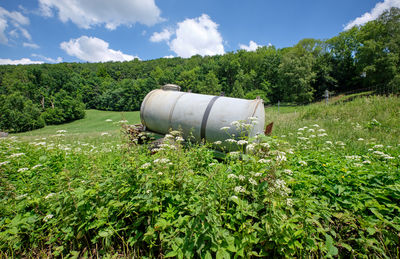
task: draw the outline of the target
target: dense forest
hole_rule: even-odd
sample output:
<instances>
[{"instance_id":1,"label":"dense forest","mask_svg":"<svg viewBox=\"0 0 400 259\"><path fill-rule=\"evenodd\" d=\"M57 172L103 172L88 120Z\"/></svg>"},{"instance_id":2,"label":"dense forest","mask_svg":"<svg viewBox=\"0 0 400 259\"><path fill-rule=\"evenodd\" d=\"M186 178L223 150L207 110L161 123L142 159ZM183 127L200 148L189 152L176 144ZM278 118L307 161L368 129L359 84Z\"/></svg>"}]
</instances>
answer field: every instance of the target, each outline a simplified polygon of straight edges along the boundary
<instances>
[{"instance_id":1,"label":"dense forest","mask_svg":"<svg viewBox=\"0 0 400 259\"><path fill-rule=\"evenodd\" d=\"M376 93L387 94L400 92L400 9L392 8L377 19L362 26L357 26L345 31L334 37L326 40L304 39L292 47L278 49L273 46L266 46L250 52L242 50L221 55L204 57L197 55L187 59L179 58L164 58L146 61L135 60L127 62L85 63L69 63L30 65L0 65L0 131L18 132L31 130L51 124L59 124L82 118L85 114L85 109L94 109L120 111L139 110L142 99L149 91L169 82L180 85L183 91L217 95L222 92L227 96L252 99L259 95L268 104L280 101L301 104L306 104L321 98L325 90L336 93L362 89L374 90Z\"/></svg>"}]
</instances>

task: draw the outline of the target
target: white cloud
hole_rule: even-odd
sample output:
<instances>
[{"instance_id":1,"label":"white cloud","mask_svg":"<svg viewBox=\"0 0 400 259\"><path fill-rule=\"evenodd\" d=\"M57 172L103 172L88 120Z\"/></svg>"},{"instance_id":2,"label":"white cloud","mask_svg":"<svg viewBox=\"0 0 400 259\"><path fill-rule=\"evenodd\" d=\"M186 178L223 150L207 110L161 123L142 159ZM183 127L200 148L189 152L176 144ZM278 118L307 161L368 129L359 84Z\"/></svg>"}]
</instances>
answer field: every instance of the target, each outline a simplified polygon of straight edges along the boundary
<instances>
[{"instance_id":1,"label":"white cloud","mask_svg":"<svg viewBox=\"0 0 400 259\"><path fill-rule=\"evenodd\" d=\"M26 47L36 49L40 48L40 46L34 43L30 43L24 42L23 45L23 47Z\"/></svg>"},{"instance_id":2,"label":"white cloud","mask_svg":"<svg viewBox=\"0 0 400 259\"><path fill-rule=\"evenodd\" d=\"M5 31L7 27L7 21L0 16L0 43L5 44L9 43L8 42L8 37L6 35Z\"/></svg>"},{"instance_id":3,"label":"white cloud","mask_svg":"<svg viewBox=\"0 0 400 259\"><path fill-rule=\"evenodd\" d=\"M70 41L61 43L60 47L70 55L78 58L85 61L92 62L122 61L127 61L132 60L139 57L137 57L125 54L118 50L114 50L109 48L109 44L101 39L94 37L82 36L76 39L71 39Z\"/></svg>"},{"instance_id":4,"label":"white cloud","mask_svg":"<svg viewBox=\"0 0 400 259\"><path fill-rule=\"evenodd\" d=\"M49 63L59 63L63 61L64 60L60 57L57 57L57 59L50 58L39 54L33 54L30 56L38 58L45 61Z\"/></svg>"},{"instance_id":5,"label":"white cloud","mask_svg":"<svg viewBox=\"0 0 400 259\"><path fill-rule=\"evenodd\" d=\"M153 42L169 41L170 37L172 36L173 32L172 32L167 29L165 29L161 32L154 32L152 36L150 37L150 41Z\"/></svg>"},{"instance_id":6,"label":"white cloud","mask_svg":"<svg viewBox=\"0 0 400 259\"><path fill-rule=\"evenodd\" d=\"M376 19L384 12L392 7L395 7L400 8L400 0L384 0L384 2L380 2L376 4L374 8L369 12L364 13L363 15L348 23L344 28L344 30L347 30L353 28L351 27L362 25L368 22Z\"/></svg>"},{"instance_id":7,"label":"white cloud","mask_svg":"<svg viewBox=\"0 0 400 259\"><path fill-rule=\"evenodd\" d=\"M255 42L251 40L252 41L250 41L248 46L243 44L239 44L240 49L243 49L247 51L253 51L257 50L258 47L261 47L261 45L259 45Z\"/></svg>"},{"instance_id":8,"label":"white cloud","mask_svg":"<svg viewBox=\"0 0 400 259\"><path fill-rule=\"evenodd\" d=\"M163 58L174 58L176 56L170 55L166 55L168 56L164 56Z\"/></svg>"},{"instance_id":9,"label":"white cloud","mask_svg":"<svg viewBox=\"0 0 400 259\"><path fill-rule=\"evenodd\" d=\"M20 13L15 11L11 12L1 7L0 8L0 43L3 44L8 44L9 39L9 35L10 36L18 38L20 33L22 36L29 40L31 40L31 36L28 31L24 28L22 27L29 25L29 19ZM14 29L8 32L5 30L9 27L9 23Z\"/></svg>"},{"instance_id":10,"label":"white cloud","mask_svg":"<svg viewBox=\"0 0 400 259\"><path fill-rule=\"evenodd\" d=\"M161 10L156 5L154 0L83 0L39 0L39 3L42 15L50 17L53 16L53 9L57 10L59 19L63 22L71 21L81 28L88 29L95 25L100 25L105 24L105 27L112 30L121 25L131 26L137 22L150 26L162 21L164 20L160 17Z\"/></svg>"},{"instance_id":11,"label":"white cloud","mask_svg":"<svg viewBox=\"0 0 400 259\"><path fill-rule=\"evenodd\" d=\"M0 59L0 65L5 65L9 64L13 65L24 64L22 65L29 64L41 64L45 62L41 61L35 61L31 60L28 58L23 58L18 60L4 59Z\"/></svg>"},{"instance_id":12,"label":"white cloud","mask_svg":"<svg viewBox=\"0 0 400 259\"><path fill-rule=\"evenodd\" d=\"M220 34L217 29L219 25L212 21L208 15L204 14L199 17L192 19L187 19L182 22L178 23L178 27L175 32L176 38L172 40L169 44L171 50L175 52L179 56L185 58L190 57L197 54L204 56L205 55L210 55L225 54L224 49L222 36Z\"/></svg>"}]
</instances>

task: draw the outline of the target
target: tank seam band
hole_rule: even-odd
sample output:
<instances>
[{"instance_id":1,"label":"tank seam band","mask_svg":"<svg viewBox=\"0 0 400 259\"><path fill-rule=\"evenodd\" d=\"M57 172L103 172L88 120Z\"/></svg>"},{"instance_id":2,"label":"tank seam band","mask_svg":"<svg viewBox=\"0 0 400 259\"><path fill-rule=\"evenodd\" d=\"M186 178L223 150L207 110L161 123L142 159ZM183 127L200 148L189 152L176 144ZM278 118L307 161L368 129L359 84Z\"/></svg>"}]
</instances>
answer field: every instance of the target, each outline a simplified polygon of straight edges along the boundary
<instances>
[{"instance_id":1,"label":"tank seam band","mask_svg":"<svg viewBox=\"0 0 400 259\"><path fill-rule=\"evenodd\" d=\"M214 96L210 101L207 106L202 119L200 135L200 140L205 140L206 136L206 127L209 115L212 108L212 107L217 99L222 96Z\"/></svg>"}]
</instances>

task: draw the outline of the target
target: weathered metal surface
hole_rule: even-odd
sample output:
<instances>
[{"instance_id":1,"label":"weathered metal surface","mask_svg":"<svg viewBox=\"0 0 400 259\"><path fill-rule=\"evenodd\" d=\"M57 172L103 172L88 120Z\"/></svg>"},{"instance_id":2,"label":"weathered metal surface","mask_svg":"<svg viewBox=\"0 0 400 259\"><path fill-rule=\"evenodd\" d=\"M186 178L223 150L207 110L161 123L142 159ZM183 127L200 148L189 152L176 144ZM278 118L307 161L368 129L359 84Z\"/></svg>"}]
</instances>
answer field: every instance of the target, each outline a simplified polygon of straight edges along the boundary
<instances>
[{"instance_id":1,"label":"weathered metal surface","mask_svg":"<svg viewBox=\"0 0 400 259\"><path fill-rule=\"evenodd\" d=\"M249 100L219 96L218 98L214 96L181 92L169 89L168 90L158 89L149 93L142 102L140 113L142 123L148 130L162 134L166 134L171 130L181 130L185 138L191 135L199 142L204 138L207 142L222 141L231 138L233 133L236 137L240 134L231 123L234 121L249 121L248 117L257 117L258 121L250 133L250 137L254 136L258 133L263 133L265 121L265 113L262 99ZM228 125L231 128L226 132L220 129Z\"/></svg>"}]
</instances>

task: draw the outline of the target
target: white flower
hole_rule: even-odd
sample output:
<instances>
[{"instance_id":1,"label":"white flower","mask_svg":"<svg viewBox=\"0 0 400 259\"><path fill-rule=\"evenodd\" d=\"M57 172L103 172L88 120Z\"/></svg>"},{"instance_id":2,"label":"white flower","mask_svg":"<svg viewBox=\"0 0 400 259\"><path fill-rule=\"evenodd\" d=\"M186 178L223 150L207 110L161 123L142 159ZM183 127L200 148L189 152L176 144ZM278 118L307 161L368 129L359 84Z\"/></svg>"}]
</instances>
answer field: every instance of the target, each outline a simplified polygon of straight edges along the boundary
<instances>
[{"instance_id":1,"label":"white flower","mask_svg":"<svg viewBox=\"0 0 400 259\"><path fill-rule=\"evenodd\" d=\"M275 183L275 187L278 189L284 188L286 186L286 182L285 181L281 179L277 179Z\"/></svg>"},{"instance_id":2,"label":"white flower","mask_svg":"<svg viewBox=\"0 0 400 259\"><path fill-rule=\"evenodd\" d=\"M177 142L183 142L184 140L185 139L180 136L177 136L176 139Z\"/></svg>"},{"instance_id":3,"label":"white flower","mask_svg":"<svg viewBox=\"0 0 400 259\"><path fill-rule=\"evenodd\" d=\"M238 121L232 121L231 124L233 126L238 127L242 124Z\"/></svg>"},{"instance_id":4,"label":"white flower","mask_svg":"<svg viewBox=\"0 0 400 259\"><path fill-rule=\"evenodd\" d=\"M315 132L315 130L311 128L307 130L309 131L307 132Z\"/></svg>"},{"instance_id":5,"label":"white flower","mask_svg":"<svg viewBox=\"0 0 400 259\"><path fill-rule=\"evenodd\" d=\"M304 131L306 129L304 128L299 128L298 131Z\"/></svg>"},{"instance_id":6,"label":"white flower","mask_svg":"<svg viewBox=\"0 0 400 259\"><path fill-rule=\"evenodd\" d=\"M373 146L373 148L381 148L385 147L381 144L380 144Z\"/></svg>"},{"instance_id":7,"label":"white flower","mask_svg":"<svg viewBox=\"0 0 400 259\"><path fill-rule=\"evenodd\" d=\"M245 181L245 176L241 175L238 176L239 180L243 181L244 179Z\"/></svg>"},{"instance_id":8,"label":"white flower","mask_svg":"<svg viewBox=\"0 0 400 259\"><path fill-rule=\"evenodd\" d=\"M151 190L146 190L146 194L152 193L151 192Z\"/></svg>"},{"instance_id":9,"label":"white flower","mask_svg":"<svg viewBox=\"0 0 400 259\"><path fill-rule=\"evenodd\" d=\"M27 196L26 192L25 194L20 195L15 198L16 200L20 200L25 197Z\"/></svg>"},{"instance_id":10,"label":"white flower","mask_svg":"<svg viewBox=\"0 0 400 259\"><path fill-rule=\"evenodd\" d=\"M129 121L125 120L120 120L119 123L127 123Z\"/></svg>"},{"instance_id":11,"label":"white flower","mask_svg":"<svg viewBox=\"0 0 400 259\"><path fill-rule=\"evenodd\" d=\"M358 138L358 141L364 141L364 139L362 138Z\"/></svg>"},{"instance_id":12,"label":"white flower","mask_svg":"<svg viewBox=\"0 0 400 259\"><path fill-rule=\"evenodd\" d=\"M139 168L144 169L145 169L151 166L151 163L146 163L144 164Z\"/></svg>"},{"instance_id":13,"label":"white flower","mask_svg":"<svg viewBox=\"0 0 400 259\"><path fill-rule=\"evenodd\" d=\"M282 162L287 160L287 159L284 152L279 152L275 159L277 162Z\"/></svg>"},{"instance_id":14,"label":"white flower","mask_svg":"<svg viewBox=\"0 0 400 259\"><path fill-rule=\"evenodd\" d=\"M103 132L102 131L101 136L109 135L109 133L107 132Z\"/></svg>"},{"instance_id":15,"label":"white flower","mask_svg":"<svg viewBox=\"0 0 400 259\"><path fill-rule=\"evenodd\" d=\"M181 131L175 130L174 130L170 132L171 135L176 136L181 135Z\"/></svg>"},{"instance_id":16,"label":"white flower","mask_svg":"<svg viewBox=\"0 0 400 259\"><path fill-rule=\"evenodd\" d=\"M253 121L257 121L259 119L256 117L248 117L249 120Z\"/></svg>"},{"instance_id":17,"label":"white flower","mask_svg":"<svg viewBox=\"0 0 400 259\"><path fill-rule=\"evenodd\" d=\"M363 165L359 163L354 163L354 166L357 167L362 167Z\"/></svg>"},{"instance_id":18,"label":"white flower","mask_svg":"<svg viewBox=\"0 0 400 259\"><path fill-rule=\"evenodd\" d=\"M324 133L320 134L317 135L320 137L328 136L328 134Z\"/></svg>"},{"instance_id":19,"label":"white flower","mask_svg":"<svg viewBox=\"0 0 400 259\"><path fill-rule=\"evenodd\" d=\"M257 185L257 183L253 178L249 178L249 183L253 185Z\"/></svg>"},{"instance_id":20,"label":"white flower","mask_svg":"<svg viewBox=\"0 0 400 259\"><path fill-rule=\"evenodd\" d=\"M34 166L31 168L33 170L37 168L42 166L42 164L38 164Z\"/></svg>"},{"instance_id":21,"label":"white flower","mask_svg":"<svg viewBox=\"0 0 400 259\"><path fill-rule=\"evenodd\" d=\"M156 159L152 162L155 163L166 163L170 162L170 160L166 158L159 158L161 159Z\"/></svg>"},{"instance_id":22,"label":"white flower","mask_svg":"<svg viewBox=\"0 0 400 259\"><path fill-rule=\"evenodd\" d=\"M11 158L18 157L26 154L23 153L16 153L11 155L7 158Z\"/></svg>"},{"instance_id":23,"label":"white flower","mask_svg":"<svg viewBox=\"0 0 400 259\"><path fill-rule=\"evenodd\" d=\"M112 119L107 119L104 121L108 122L112 122Z\"/></svg>"},{"instance_id":24,"label":"white flower","mask_svg":"<svg viewBox=\"0 0 400 259\"><path fill-rule=\"evenodd\" d=\"M389 160L390 159L394 159L394 157L388 155L384 155L386 156L383 156L383 158Z\"/></svg>"},{"instance_id":25,"label":"white flower","mask_svg":"<svg viewBox=\"0 0 400 259\"><path fill-rule=\"evenodd\" d=\"M54 215L53 214L50 214L46 215L43 219L43 221L47 222L49 219L53 218Z\"/></svg>"},{"instance_id":26,"label":"white flower","mask_svg":"<svg viewBox=\"0 0 400 259\"><path fill-rule=\"evenodd\" d=\"M288 207L292 207L293 205L293 200L289 198L287 200L286 198L286 203Z\"/></svg>"},{"instance_id":27,"label":"white flower","mask_svg":"<svg viewBox=\"0 0 400 259\"><path fill-rule=\"evenodd\" d=\"M3 161L5 162L0 162L0 166L10 163L9 161Z\"/></svg>"},{"instance_id":28,"label":"white flower","mask_svg":"<svg viewBox=\"0 0 400 259\"><path fill-rule=\"evenodd\" d=\"M237 141L233 139L227 139L224 141L231 143L236 143Z\"/></svg>"},{"instance_id":29,"label":"white flower","mask_svg":"<svg viewBox=\"0 0 400 259\"><path fill-rule=\"evenodd\" d=\"M269 163L272 161L270 160L265 159L261 159L257 161L259 162L257 163Z\"/></svg>"},{"instance_id":30,"label":"white flower","mask_svg":"<svg viewBox=\"0 0 400 259\"><path fill-rule=\"evenodd\" d=\"M303 141L308 140L310 139L306 137L298 137L299 140L305 140Z\"/></svg>"},{"instance_id":31,"label":"white flower","mask_svg":"<svg viewBox=\"0 0 400 259\"><path fill-rule=\"evenodd\" d=\"M39 142L34 144L36 145L34 146L45 146L46 144L46 142Z\"/></svg>"},{"instance_id":32,"label":"white flower","mask_svg":"<svg viewBox=\"0 0 400 259\"><path fill-rule=\"evenodd\" d=\"M270 148L270 144L268 143L262 143L260 144L262 147L269 148Z\"/></svg>"},{"instance_id":33,"label":"white flower","mask_svg":"<svg viewBox=\"0 0 400 259\"><path fill-rule=\"evenodd\" d=\"M233 152L229 152L229 155L233 157L238 157L240 154L240 152L234 151Z\"/></svg>"},{"instance_id":34,"label":"white flower","mask_svg":"<svg viewBox=\"0 0 400 259\"><path fill-rule=\"evenodd\" d=\"M214 143L215 145L219 145L223 143L220 141L215 141Z\"/></svg>"},{"instance_id":35,"label":"white flower","mask_svg":"<svg viewBox=\"0 0 400 259\"><path fill-rule=\"evenodd\" d=\"M323 129L318 129L318 132L325 132L327 130Z\"/></svg>"},{"instance_id":36,"label":"white flower","mask_svg":"<svg viewBox=\"0 0 400 259\"><path fill-rule=\"evenodd\" d=\"M253 151L256 145L254 144L250 144L246 146L246 150L250 152L251 151Z\"/></svg>"},{"instance_id":37,"label":"white flower","mask_svg":"<svg viewBox=\"0 0 400 259\"><path fill-rule=\"evenodd\" d=\"M158 172L157 174L161 176L162 174L163 176L163 172Z\"/></svg>"},{"instance_id":38,"label":"white flower","mask_svg":"<svg viewBox=\"0 0 400 259\"><path fill-rule=\"evenodd\" d=\"M353 160L360 160L361 158L361 157L357 155L354 155L350 156L345 156L346 159Z\"/></svg>"},{"instance_id":39,"label":"white flower","mask_svg":"<svg viewBox=\"0 0 400 259\"><path fill-rule=\"evenodd\" d=\"M317 136L313 134L309 136L311 137L309 138L315 138ZM321 135L323 134L318 134Z\"/></svg>"},{"instance_id":40,"label":"white flower","mask_svg":"<svg viewBox=\"0 0 400 259\"><path fill-rule=\"evenodd\" d=\"M239 178L234 174L230 174L226 177L228 177L228 179L234 179Z\"/></svg>"},{"instance_id":41,"label":"white flower","mask_svg":"<svg viewBox=\"0 0 400 259\"><path fill-rule=\"evenodd\" d=\"M236 142L238 143L236 144L240 145L244 145L248 143L246 140L240 140Z\"/></svg>"},{"instance_id":42,"label":"white flower","mask_svg":"<svg viewBox=\"0 0 400 259\"><path fill-rule=\"evenodd\" d=\"M366 160L361 163L367 164L371 164L371 161L367 160Z\"/></svg>"},{"instance_id":43,"label":"white flower","mask_svg":"<svg viewBox=\"0 0 400 259\"><path fill-rule=\"evenodd\" d=\"M386 154L380 151L373 151L374 154L382 156L386 156Z\"/></svg>"},{"instance_id":44,"label":"white flower","mask_svg":"<svg viewBox=\"0 0 400 259\"><path fill-rule=\"evenodd\" d=\"M256 174L253 176L258 177L262 176L262 173L254 173Z\"/></svg>"},{"instance_id":45,"label":"white flower","mask_svg":"<svg viewBox=\"0 0 400 259\"><path fill-rule=\"evenodd\" d=\"M297 132L298 135L303 135L303 133L301 132Z\"/></svg>"},{"instance_id":46,"label":"white flower","mask_svg":"<svg viewBox=\"0 0 400 259\"><path fill-rule=\"evenodd\" d=\"M303 161L299 161L298 163L303 166L307 166L307 162Z\"/></svg>"},{"instance_id":47,"label":"white flower","mask_svg":"<svg viewBox=\"0 0 400 259\"><path fill-rule=\"evenodd\" d=\"M242 193L246 191L244 187L240 186L236 186L234 189L235 192L238 193Z\"/></svg>"},{"instance_id":48,"label":"white flower","mask_svg":"<svg viewBox=\"0 0 400 259\"><path fill-rule=\"evenodd\" d=\"M289 175L292 175L294 173L289 169L284 169L284 172Z\"/></svg>"},{"instance_id":49,"label":"white flower","mask_svg":"<svg viewBox=\"0 0 400 259\"><path fill-rule=\"evenodd\" d=\"M345 146L346 144L344 142L340 141L337 141L334 143L340 146Z\"/></svg>"},{"instance_id":50,"label":"white flower","mask_svg":"<svg viewBox=\"0 0 400 259\"><path fill-rule=\"evenodd\" d=\"M20 170L19 168L17 172L23 172L29 170L29 168L20 168Z\"/></svg>"},{"instance_id":51,"label":"white flower","mask_svg":"<svg viewBox=\"0 0 400 259\"><path fill-rule=\"evenodd\" d=\"M286 135L281 135L281 138L286 138Z\"/></svg>"},{"instance_id":52,"label":"white flower","mask_svg":"<svg viewBox=\"0 0 400 259\"><path fill-rule=\"evenodd\" d=\"M55 193L50 193L44 198L47 199L48 199L57 194Z\"/></svg>"},{"instance_id":53,"label":"white flower","mask_svg":"<svg viewBox=\"0 0 400 259\"><path fill-rule=\"evenodd\" d=\"M226 127L221 127L220 130L225 131L230 129L230 127L228 126L224 126Z\"/></svg>"},{"instance_id":54,"label":"white flower","mask_svg":"<svg viewBox=\"0 0 400 259\"><path fill-rule=\"evenodd\" d=\"M315 124L311 126L316 127L318 127L316 128L320 127L318 124Z\"/></svg>"},{"instance_id":55,"label":"white flower","mask_svg":"<svg viewBox=\"0 0 400 259\"><path fill-rule=\"evenodd\" d=\"M172 139L175 137L170 134L166 134L164 137L164 139Z\"/></svg>"},{"instance_id":56,"label":"white flower","mask_svg":"<svg viewBox=\"0 0 400 259\"><path fill-rule=\"evenodd\" d=\"M66 130L57 130L56 133L66 133L68 131Z\"/></svg>"},{"instance_id":57,"label":"white flower","mask_svg":"<svg viewBox=\"0 0 400 259\"><path fill-rule=\"evenodd\" d=\"M325 141L326 144L328 144L332 145L333 144L332 141Z\"/></svg>"}]
</instances>

